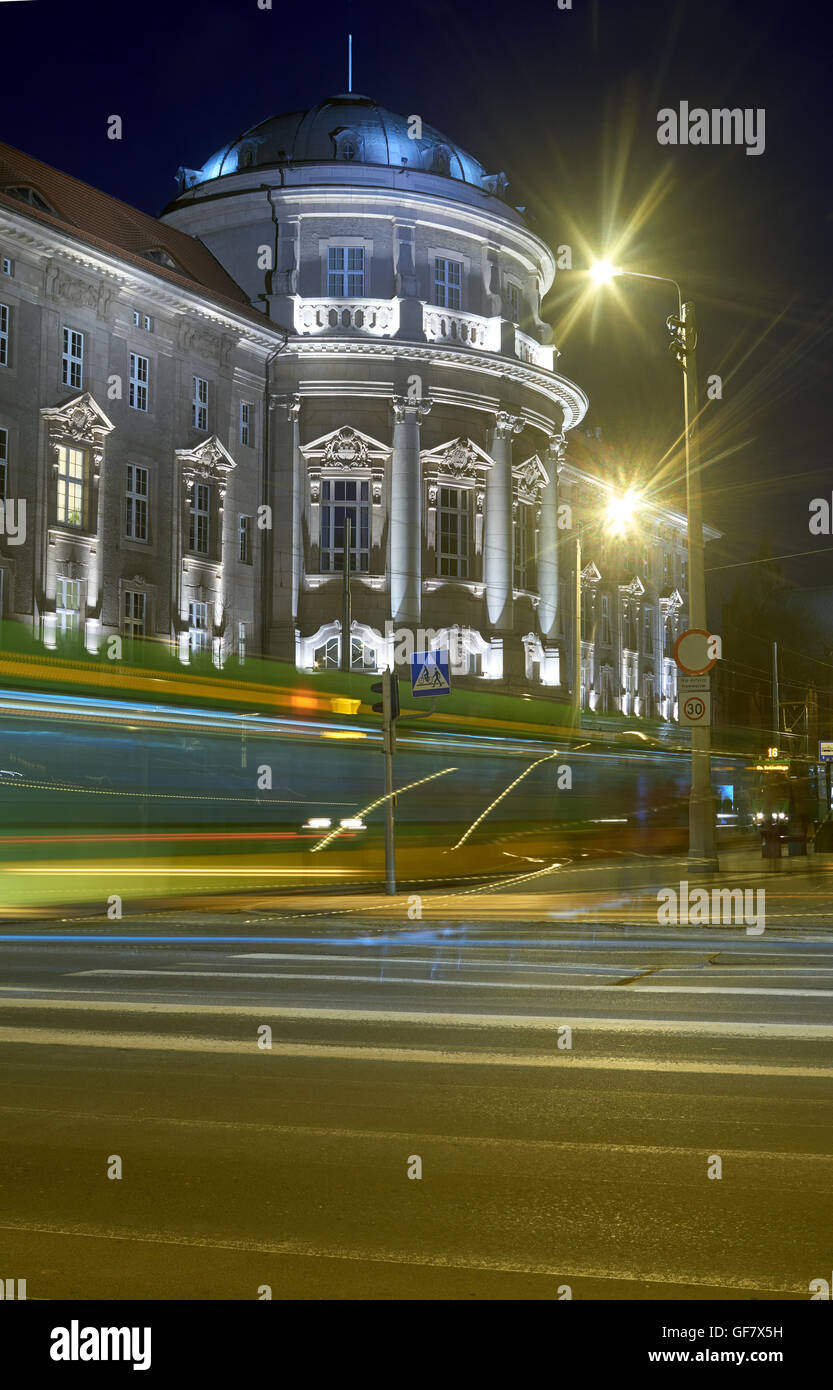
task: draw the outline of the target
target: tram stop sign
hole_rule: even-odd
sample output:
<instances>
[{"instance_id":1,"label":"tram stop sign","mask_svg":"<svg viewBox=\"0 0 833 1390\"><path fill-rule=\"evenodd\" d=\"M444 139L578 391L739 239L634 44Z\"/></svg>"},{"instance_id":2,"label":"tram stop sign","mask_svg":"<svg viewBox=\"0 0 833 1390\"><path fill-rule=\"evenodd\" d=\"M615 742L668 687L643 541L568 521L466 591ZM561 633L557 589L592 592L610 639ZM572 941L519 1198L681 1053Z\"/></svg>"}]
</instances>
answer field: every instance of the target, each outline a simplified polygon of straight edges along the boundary
<instances>
[{"instance_id":1,"label":"tram stop sign","mask_svg":"<svg viewBox=\"0 0 833 1390\"><path fill-rule=\"evenodd\" d=\"M703 629L688 629L679 635L675 643L673 655L677 666L682 672L692 676L704 675L712 669L716 663L718 657L710 655L711 634Z\"/></svg>"}]
</instances>

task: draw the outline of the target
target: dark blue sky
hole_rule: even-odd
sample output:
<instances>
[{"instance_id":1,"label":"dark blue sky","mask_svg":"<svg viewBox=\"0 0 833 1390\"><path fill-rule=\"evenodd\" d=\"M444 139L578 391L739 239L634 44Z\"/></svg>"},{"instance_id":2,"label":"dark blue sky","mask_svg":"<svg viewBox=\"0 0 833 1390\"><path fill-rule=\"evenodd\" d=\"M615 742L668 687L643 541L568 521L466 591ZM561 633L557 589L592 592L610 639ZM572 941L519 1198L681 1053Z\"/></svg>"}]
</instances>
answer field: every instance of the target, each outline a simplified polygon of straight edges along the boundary
<instances>
[{"instance_id":1,"label":"dark blue sky","mask_svg":"<svg viewBox=\"0 0 833 1390\"><path fill-rule=\"evenodd\" d=\"M249 124L345 90L347 18L354 34L354 88L398 112L419 114L510 180L509 201L528 206L538 231L553 245L571 244L577 264L634 224L620 259L631 268L674 276L699 308L701 378L718 371L724 378L724 400L711 406L703 428L706 514L725 534L712 565L759 554L762 535L771 554L810 550L815 554L784 565L787 573L815 587L833 580L833 538L808 535L809 500L833 490L828 421L830 316L830 101L822 5L694 0L676 5L650 0L573 0L572 10L559 10L555 1L502 5L486 0L382 5L329 3L258 10L256 0L175 0L123 6L92 0L81 7L35 0L2 4L5 93L0 138L156 214L174 194L177 165L196 166ZM664 318L675 307L665 292L633 282L566 327L583 281L565 272L546 306L562 349L561 368L589 391L592 425L601 425L611 458L673 492L669 466L658 466L680 429L680 379L666 349ZM766 151L756 158L735 147L662 147L657 142L657 110L689 104L765 109ZM106 118L117 112L125 122L122 142L106 140ZM753 572L722 571L723 583Z\"/></svg>"}]
</instances>

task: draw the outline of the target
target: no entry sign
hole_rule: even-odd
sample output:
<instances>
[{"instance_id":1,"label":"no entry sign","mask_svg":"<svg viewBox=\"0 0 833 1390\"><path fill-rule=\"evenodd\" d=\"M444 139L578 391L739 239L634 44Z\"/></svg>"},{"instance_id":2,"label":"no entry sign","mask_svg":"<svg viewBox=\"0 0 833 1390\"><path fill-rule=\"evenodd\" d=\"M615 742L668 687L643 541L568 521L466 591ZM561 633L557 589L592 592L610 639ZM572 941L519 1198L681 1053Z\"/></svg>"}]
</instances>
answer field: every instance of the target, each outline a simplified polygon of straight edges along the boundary
<instances>
[{"instance_id":1,"label":"no entry sign","mask_svg":"<svg viewBox=\"0 0 833 1390\"><path fill-rule=\"evenodd\" d=\"M714 650L713 644L719 639L713 639L711 634L703 629L688 629L677 638L674 648L674 659L679 669L690 675L702 675L711 670L716 663L717 656L709 653Z\"/></svg>"}]
</instances>

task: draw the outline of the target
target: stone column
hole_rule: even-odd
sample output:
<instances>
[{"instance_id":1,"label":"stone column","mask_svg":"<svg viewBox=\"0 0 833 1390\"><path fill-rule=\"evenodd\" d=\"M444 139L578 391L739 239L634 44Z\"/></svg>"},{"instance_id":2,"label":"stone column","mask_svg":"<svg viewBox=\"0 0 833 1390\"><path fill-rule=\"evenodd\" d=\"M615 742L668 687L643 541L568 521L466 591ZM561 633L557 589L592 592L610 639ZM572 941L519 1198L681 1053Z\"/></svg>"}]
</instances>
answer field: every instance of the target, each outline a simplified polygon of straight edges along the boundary
<instances>
[{"instance_id":1,"label":"stone column","mask_svg":"<svg viewBox=\"0 0 833 1390\"><path fill-rule=\"evenodd\" d=\"M545 460L548 478L542 492L539 538L538 577L539 607L538 611L541 635L544 644L553 643L558 627L559 568L558 532L558 477L562 464L565 445L563 432L551 436Z\"/></svg>"},{"instance_id":2,"label":"stone column","mask_svg":"<svg viewBox=\"0 0 833 1390\"><path fill-rule=\"evenodd\" d=\"M418 625L421 619L422 547L422 488L420 450L420 417L430 410L430 400L394 395L393 451L390 468L390 484L389 531L390 541L389 562L391 619L394 625Z\"/></svg>"},{"instance_id":3,"label":"stone column","mask_svg":"<svg viewBox=\"0 0 833 1390\"><path fill-rule=\"evenodd\" d=\"M496 414L490 452L493 463L486 480L484 543L484 575L486 586L486 606L490 627L497 633L511 633L513 626L513 545L512 522L512 436L524 428L523 418L501 411Z\"/></svg>"},{"instance_id":4,"label":"stone column","mask_svg":"<svg viewBox=\"0 0 833 1390\"><path fill-rule=\"evenodd\" d=\"M303 562L301 528L304 480L301 469L299 420L300 396L271 397L270 446L271 458L266 462L270 478L269 501L272 529L260 532L261 543L271 548L271 606L268 650L272 656L295 664L295 635L298 619L300 588Z\"/></svg>"}]
</instances>

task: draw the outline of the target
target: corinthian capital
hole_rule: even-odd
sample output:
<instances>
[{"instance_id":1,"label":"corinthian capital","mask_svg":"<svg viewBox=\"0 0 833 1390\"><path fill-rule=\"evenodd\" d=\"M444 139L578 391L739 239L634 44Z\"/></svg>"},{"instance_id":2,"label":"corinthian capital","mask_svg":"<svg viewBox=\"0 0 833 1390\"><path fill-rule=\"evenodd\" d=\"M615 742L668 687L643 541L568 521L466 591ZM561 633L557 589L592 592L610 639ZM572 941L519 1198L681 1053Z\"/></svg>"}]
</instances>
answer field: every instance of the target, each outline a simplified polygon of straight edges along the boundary
<instances>
[{"instance_id":1,"label":"corinthian capital","mask_svg":"<svg viewBox=\"0 0 833 1390\"><path fill-rule=\"evenodd\" d=\"M392 400L395 422L402 424L410 413L417 418L428 413L431 409L432 401L428 398L394 395Z\"/></svg>"},{"instance_id":2,"label":"corinthian capital","mask_svg":"<svg viewBox=\"0 0 833 1390\"><path fill-rule=\"evenodd\" d=\"M506 411L501 410L495 414L495 434L497 438L506 438L519 433L524 429L525 422L522 416L513 415Z\"/></svg>"}]
</instances>

